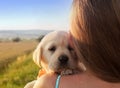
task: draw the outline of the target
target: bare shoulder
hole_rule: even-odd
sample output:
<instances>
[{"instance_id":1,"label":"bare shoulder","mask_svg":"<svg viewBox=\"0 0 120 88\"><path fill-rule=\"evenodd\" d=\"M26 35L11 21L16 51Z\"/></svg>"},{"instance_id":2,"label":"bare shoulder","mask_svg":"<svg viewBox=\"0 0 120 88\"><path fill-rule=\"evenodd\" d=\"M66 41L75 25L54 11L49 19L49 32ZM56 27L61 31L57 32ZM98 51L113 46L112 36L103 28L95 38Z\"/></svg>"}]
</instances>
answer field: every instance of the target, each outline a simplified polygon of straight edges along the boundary
<instances>
[{"instance_id":1,"label":"bare shoulder","mask_svg":"<svg viewBox=\"0 0 120 88\"><path fill-rule=\"evenodd\" d=\"M42 75L39 79L38 78L33 88L54 88L55 83L57 75L53 74L44 74L46 75Z\"/></svg>"}]
</instances>

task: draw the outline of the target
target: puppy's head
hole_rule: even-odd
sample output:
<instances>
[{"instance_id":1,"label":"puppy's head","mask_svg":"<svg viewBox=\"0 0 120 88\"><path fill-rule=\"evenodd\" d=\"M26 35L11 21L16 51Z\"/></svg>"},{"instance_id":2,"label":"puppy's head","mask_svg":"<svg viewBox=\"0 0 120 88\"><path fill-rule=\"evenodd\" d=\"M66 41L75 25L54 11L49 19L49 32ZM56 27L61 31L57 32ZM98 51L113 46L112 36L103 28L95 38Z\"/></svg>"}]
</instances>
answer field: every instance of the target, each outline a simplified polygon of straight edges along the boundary
<instances>
[{"instance_id":1,"label":"puppy's head","mask_svg":"<svg viewBox=\"0 0 120 88\"><path fill-rule=\"evenodd\" d=\"M70 43L68 38L68 34L67 32L59 31L56 31L52 32L46 35L41 41L37 47L33 54L33 59L35 63L39 66L41 65L46 71L52 70L50 71L58 72L58 73L66 69L73 69L77 68L78 64L77 66L78 61L75 54L74 50Z\"/></svg>"}]
</instances>

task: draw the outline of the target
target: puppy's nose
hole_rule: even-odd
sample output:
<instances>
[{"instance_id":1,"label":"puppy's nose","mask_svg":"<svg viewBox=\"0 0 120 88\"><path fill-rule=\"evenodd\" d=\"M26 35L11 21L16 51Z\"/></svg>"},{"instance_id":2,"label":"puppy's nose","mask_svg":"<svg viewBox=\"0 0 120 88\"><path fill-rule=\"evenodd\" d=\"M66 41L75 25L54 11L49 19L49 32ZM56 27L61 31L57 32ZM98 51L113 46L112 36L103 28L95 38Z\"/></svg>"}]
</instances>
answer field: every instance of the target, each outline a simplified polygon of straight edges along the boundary
<instances>
[{"instance_id":1,"label":"puppy's nose","mask_svg":"<svg viewBox=\"0 0 120 88\"><path fill-rule=\"evenodd\" d=\"M62 55L58 58L60 62L60 64L66 64L68 61L68 56L64 55Z\"/></svg>"}]
</instances>

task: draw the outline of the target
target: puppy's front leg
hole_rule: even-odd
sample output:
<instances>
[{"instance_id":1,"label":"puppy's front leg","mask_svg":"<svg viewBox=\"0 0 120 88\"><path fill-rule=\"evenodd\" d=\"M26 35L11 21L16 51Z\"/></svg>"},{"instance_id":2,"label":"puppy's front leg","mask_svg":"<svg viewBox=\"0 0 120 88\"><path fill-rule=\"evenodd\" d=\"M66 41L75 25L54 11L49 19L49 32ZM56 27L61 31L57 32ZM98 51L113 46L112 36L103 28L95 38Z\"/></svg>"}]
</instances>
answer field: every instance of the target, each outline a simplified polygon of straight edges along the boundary
<instances>
[{"instance_id":1,"label":"puppy's front leg","mask_svg":"<svg viewBox=\"0 0 120 88\"><path fill-rule=\"evenodd\" d=\"M33 88L34 85L36 81L35 79L34 81L27 83L24 88Z\"/></svg>"}]
</instances>

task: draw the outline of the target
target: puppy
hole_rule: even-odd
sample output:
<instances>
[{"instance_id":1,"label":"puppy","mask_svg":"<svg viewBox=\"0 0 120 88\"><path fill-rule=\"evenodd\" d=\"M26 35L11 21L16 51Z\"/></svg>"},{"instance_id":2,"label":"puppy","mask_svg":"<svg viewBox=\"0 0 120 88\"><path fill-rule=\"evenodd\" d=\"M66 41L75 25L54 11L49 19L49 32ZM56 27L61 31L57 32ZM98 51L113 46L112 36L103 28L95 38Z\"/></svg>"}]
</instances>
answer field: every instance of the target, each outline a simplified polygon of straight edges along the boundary
<instances>
[{"instance_id":1,"label":"puppy","mask_svg":"<svg viewBox=\"0 0 120 88\"><path fill-rule=\"evenodd\" d=\"M33 59L36 64L40 67L41 67L41 65L43 70L39 72L39 76L40 76L45 73L54 73L63 75L74 74L78 72L79 72L78 61L79 63L77 56L76 58L76 54L72 45L72 43L69 39L69 36L67 32L61 31L56 31L52 32L46 35L41 41L38 45L33 54ZM27 88L33 88L31 87L24 87ZM31 83L33 84L36 82Z\"/></svg>"},{"instance_id":2,"label":"puppy","mask_svg":"<svg viewBox=\"0 0 120 88\"><path fill-rule=\"evenodd\" d=\"M75 71L71 71L74 70L78 69L78 60L75 54L75 52L72 46L72 44L70 40L69 42L69 37L67 32L61 31L55 31L53 32L52 32L46 35L41 41L37 47L33 54L33 58L34 62L40 67L41 65L45 71L45 72L49 73L50 72L54 72L58 74L71 74Z\"/></svg>"}]
</instances>

